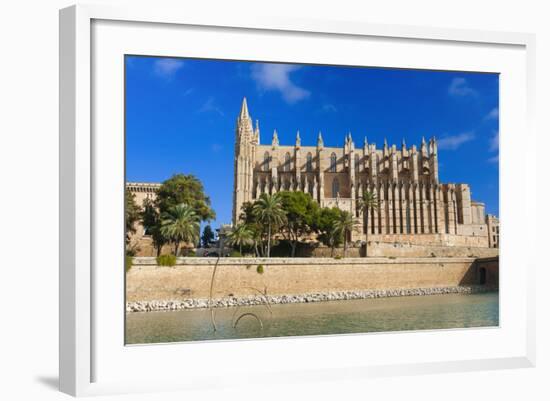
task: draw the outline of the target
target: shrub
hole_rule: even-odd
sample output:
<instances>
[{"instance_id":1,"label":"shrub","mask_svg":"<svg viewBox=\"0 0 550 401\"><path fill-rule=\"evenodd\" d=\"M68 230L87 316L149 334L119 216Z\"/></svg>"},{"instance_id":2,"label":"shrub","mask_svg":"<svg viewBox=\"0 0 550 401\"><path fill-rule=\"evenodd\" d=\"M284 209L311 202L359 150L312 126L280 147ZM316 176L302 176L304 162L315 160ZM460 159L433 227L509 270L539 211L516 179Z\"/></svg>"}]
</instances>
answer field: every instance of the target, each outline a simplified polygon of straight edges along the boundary
<instances>
[{"instance_id":1,"label":"shrub","mask_svg":"<svg viewBox=\"0 0 550 401\"><path fill-rule=\"evenodd\" d=\"M256 270L258 274L263 274L264 272L264 266L261 264L258 265Z\"/></svg>"},{"instance_id":2,"label":"shrub","mask_svg":"<svg viewBox=\"0 0 550 401\"><path fill-rule=\"evenodd\" d=\"M231 257L242 257L242 254L237 250L232 250L229 255Z\"/></svg>"},{"instance_id":3,"label":"shrub","mask_svg":"<svg viewBox=\"0 0 550 401\"><path fill-rule=\"evenodd\" d=\"M333 257L335 258L334 259L338 260L342 259L342 256L341 255L337 255Z\"/></svg>"},{"instance_id":4,"label":"shrub","mask_svg":"<svg viewBox=\"0 0 550 401\"><path fill-rule=\"evenodd\" d=\"M188 250L185 254L185 256L190 257L195 257L196 255L196 251L191 249L192 250Z\"/></svg>"},{"instance_id":5,"label":"shrub","mask_svg":"<svg viewBox=\"0 0 550 401\"><path fill-rule=\"evenodd\" d=\"M126 255L125 260L125 271L127 272L131 269L133 261L133 259L131 255Z\"/></svg>"},{"instance_id":6,"label":"shrub","mask_svg":"<svg viewBox=\"0 0 550 401\"><path fill-rule=\"evenodd\" d=\"M167 255L161 255L157 257L157 265L160 266L175 266L176 262L176 256L171 254Z\"/></svg>"}]
</instances>

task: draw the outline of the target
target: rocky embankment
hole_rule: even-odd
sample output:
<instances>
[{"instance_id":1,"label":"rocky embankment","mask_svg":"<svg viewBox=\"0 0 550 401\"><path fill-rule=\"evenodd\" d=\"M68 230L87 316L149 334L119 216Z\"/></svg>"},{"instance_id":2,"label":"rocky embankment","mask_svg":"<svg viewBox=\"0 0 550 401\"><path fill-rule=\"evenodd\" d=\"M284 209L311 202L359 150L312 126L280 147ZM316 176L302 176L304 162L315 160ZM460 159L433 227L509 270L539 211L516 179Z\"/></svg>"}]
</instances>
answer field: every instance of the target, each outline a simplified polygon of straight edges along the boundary
<instances>
[{"instance_id":1,"label":"rocky embankment","mask_svg":"<svg viewBox=\"0 0 550 401\"><path fill-rule=\"evenodd\" d=\"M251 306L265 304L266 302L270 304L283 304L317 302L366 299L392 297L430 295L455 294L468 294L494 291L495 289L485 286L456 286L452 287L443 287L400 289L343 291L289 295L254 295L239 297L229 297L217 298L212 300L212 307L224 307ZM126 305L126 312L172 311L205 308L209 308L209 300L204 298L197 299L173 300L160 300L128 302Z\"/></svg>"}]
</instances>

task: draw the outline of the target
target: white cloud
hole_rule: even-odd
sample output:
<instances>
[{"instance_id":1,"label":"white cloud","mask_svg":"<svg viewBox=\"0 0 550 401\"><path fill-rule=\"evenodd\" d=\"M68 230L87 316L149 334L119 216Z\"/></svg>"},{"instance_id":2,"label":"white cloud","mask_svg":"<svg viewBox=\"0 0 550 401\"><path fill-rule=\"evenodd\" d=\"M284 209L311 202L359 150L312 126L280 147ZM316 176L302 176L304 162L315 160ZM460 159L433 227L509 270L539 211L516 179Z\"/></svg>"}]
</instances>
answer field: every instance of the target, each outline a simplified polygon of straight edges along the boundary
<instances>
[{"instance_id":1,"label":"white cloud","mask_svg":"<svg viewBox=\"0 0 550 401\"><path fill-rule=\"evenodd\" d=\"M455 77L451 82L448 89L448 93L452 96L461 97L472 96L476 96L477 92L473 88L469 86L467 80L461 77Z\"/></svg>"},{"instance_id":2,"label":"white cloud","mask_svg":"<svg viewBox=\"0 0 550 401\"><path fill-rule=\"evenodd\" d=\"M300 87L290 80L290 75L291 73L301 68L300 66L281 64L263 64L254 64L251 69L251 77L256 83L259 89L263 91L278 91L286 102L291 104L304 99L310 96L310 91Z\"/></svg>"},{"instance_id":3,"label":"white cloud","mask_svg":"<svg viewBox=\"0 0 550 401\"><path fill-rule=\"evenodd\" d=\"M498 119L499 115L499 111L498 107L494 107L485 117L485 120L489 120Z\"/></svg>"},{"instance_id":4,"label":"white cloud","mask_svg":"<svg viewBox=\"0 0 550 401\"><path fill-rule=\"evenodd\" d=\"M437 144L440 149L454 150L461 146L461 145L474 139L475 135L473 131L464 132L456 135L445 136L438 139Z\"/></svg>"},{"instance_id":5,"label":"white cloud","mask_svg":"<svg viewBox=\"0 0 550 401\"><path fill-rule=\"evenodd\" d=\"M494 131L493 137L490 140L490 142L489 151L493 152L494 151L498 151L499 149L499 133L498 131Z\"/></svg>"},{"instance_id":6,"label":"white cloud","mask_svg":"<svg viewBox=\"0 0 550 401\"><path fill-rule=\"evenodd\" d=\"M337 112L337 108L332 104L328 103L323 105L322 108L323 111L328 113L333 112Z\"/></svg>"},{"instance_id":7,"label":"white cloud","mask_svg":"<svg viewBox=\"0 0 550 401\"><path fill-rule=\"evenodd\" d=\"M205 102L199 109L198 112L201 113L205 113L214 112L218 114L223 117L224 116L224 112L215 104L215 100L214 97L209 97Z\"/></svg>"},{"instance_id":8,"label":"white cloud","mask_svg":"<svg viewBox=\"0 0 550 401\"><path fill-rule=\"evenodd\" d=\"M159 76L164 78L169 79L173 78L177 71L183 67L184 63L183 61L177 59L167 58L163 58L155 61L153 66L155 74Z\"/></svg>"},{"instance_id":9,"label":"white cloud","mask_svg":"<svg viewBox=\"0 0 550 401\"><path fill-rule=\"evenodd\" d=\"M490 139L489 144L489 152L496 152L498 153L494 156L491 157L487 160L491 163L497 163L498 165L499 159L499 131L495 130L493 133L493 135Z\"/></svg>"}]
</instances>

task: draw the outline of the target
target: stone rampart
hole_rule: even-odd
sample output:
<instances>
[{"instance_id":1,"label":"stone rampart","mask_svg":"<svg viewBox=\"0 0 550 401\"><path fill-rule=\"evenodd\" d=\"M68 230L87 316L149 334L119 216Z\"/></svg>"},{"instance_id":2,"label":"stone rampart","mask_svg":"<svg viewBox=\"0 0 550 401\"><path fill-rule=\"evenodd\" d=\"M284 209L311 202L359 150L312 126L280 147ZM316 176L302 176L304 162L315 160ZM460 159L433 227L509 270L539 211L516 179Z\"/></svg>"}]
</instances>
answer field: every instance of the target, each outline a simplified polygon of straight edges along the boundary
<instances>
[{"instance_id":1,"label":"stone rampart","mask_svg":"<svg viewBox=\"0 0 550 401\"><path fill-rule=\"evenodd\" d=\"M479 276L474 258L351 258L341 259L319 258L220 258L217 269L213 297L258 295L258 291L266 290L269 295L316 293L340 291L446 287L478 284ZM134 258L134 265L126 275L127 302L159 300L177 300L208 297L212 273L218 258L178 258L176 267L164 267L156 266L155 258Z\"/></svg>"}]
</instances>

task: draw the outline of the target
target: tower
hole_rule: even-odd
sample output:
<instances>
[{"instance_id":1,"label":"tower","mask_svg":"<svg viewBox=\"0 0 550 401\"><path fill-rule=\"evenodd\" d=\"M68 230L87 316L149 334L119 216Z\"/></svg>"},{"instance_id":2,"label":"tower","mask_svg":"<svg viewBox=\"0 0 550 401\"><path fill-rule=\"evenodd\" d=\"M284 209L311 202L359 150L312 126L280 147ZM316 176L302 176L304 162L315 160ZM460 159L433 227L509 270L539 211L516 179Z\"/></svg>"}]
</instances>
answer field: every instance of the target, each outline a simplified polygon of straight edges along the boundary
<instances>
[{"instance_id":1,"label":"tower","mask_svg":"<svg viewBox=\"0 0 550 401\"><path fill-rule=\"evenodd\" d=\"M259 128L257 124L256 133L253 128L252 120L249 113L246 98L243 98L241 110L236 123L234 158L234 187L232 220L235 225L238 221L241 209L243 203L251 201L253 193L253 170L255 155L256 145L259 141Z\"/></svg>"}]
</instances>

